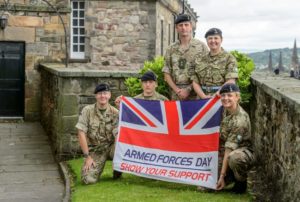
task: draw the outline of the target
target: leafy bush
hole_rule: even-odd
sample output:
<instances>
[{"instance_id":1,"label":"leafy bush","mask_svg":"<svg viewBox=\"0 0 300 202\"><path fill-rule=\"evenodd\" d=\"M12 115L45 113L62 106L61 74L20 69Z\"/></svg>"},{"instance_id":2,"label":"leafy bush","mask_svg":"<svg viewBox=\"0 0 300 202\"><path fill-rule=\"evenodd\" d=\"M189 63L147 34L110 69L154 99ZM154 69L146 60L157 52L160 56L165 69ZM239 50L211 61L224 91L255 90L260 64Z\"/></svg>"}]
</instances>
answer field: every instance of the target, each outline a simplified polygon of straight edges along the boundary
<instances>
[{"instance_id":1,"label":"leafy bush","mask_svg":"<svg viewBox=\"0 0 300 202\"><path fill-rule=\"evenodd\" d=\"M241 91L242 103L249 103L250 100L252 95L249 88L250 82L250 78L251 74L255 67L255 65L252 59L250 58L245 54L241 53L237 51L232 51L231 54L236 58L238 65L238 74L239 78L237 83L240 88Z\"/></svg>"},{"instance_id":2,"label":"leafy bush","mask_svg":"<svg viewBox=\"0 0 300 202\"><path fill-rule=\"evenodd\" d=\"M157 78L158 86L156 90L161 94L166 96L169 97L169 92L168 87L165 81L164 80L164 76L162 70L162 69L164 65L164 58L160 56L158 57L151 61L146 61L144 62L144 66L140 71L139 73L140 77L146 72L149 70L153 71L157 76ZM130 77L125 80L125 85L127 86L129 95L132 96L138 95L138 94L142 93L142 89L141 85L140 80L141 79L137 78Z\"/></svg>"}]
</instances>

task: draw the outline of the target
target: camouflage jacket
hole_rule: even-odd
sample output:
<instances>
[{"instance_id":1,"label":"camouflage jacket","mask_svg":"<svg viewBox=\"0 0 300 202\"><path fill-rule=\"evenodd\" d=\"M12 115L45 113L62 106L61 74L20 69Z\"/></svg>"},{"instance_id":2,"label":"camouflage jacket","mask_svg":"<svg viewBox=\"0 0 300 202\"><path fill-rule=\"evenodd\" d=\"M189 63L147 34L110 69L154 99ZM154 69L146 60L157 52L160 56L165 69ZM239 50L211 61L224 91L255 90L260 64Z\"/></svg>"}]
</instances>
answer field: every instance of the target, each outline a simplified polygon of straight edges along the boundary
<instances>
[{"instance_id":1,"label":"camouflage jacket","mask_svg":"<svg viewBox=\"0 0 300 202\"><path fill-rule=\"evenodd\" d=\"M88 145L94 146L112 144L114 141L117 134L118 116L118 110L110 105L109 104L107 108L102 114L97 107L97 103L85 106L82 111L79 117L78 123L76 124L76 128L86 133L87 137Z\"/></svg>"},{"instance_id":2,"label":"camouflage jacket","mask_svg":"<svg viewBox=\"0 0 300 202\"><path fill-rule=\"evenodd\" d=\"M165 65L163 69L161 70L165 73L169 73L171 76L175 84L180 85L184 85L191 84L191 80L188 74L188 70L194 69L190 67L194 67L194 63L196 55L200 55L205 54L208 52L206 45L202 42L196 39L191 39L189 47L186 49L182 49L180 46L180 41L174 42L171 46L170 45L166 51L164 58L165 58Z\"/></svg>"},{"instance_id":3,"label":"camouflage jacket","mask_svg":"<svg viewBox=\"0 0 300 202\"><path fill-rule=\"evenodd\" d=\"M251 129L250 120L248 114L238 105L237 111L233 114L230 114L225 110L223 114L223 119L220 128L220 135L221 142L225 142L225 148L228 148L234 150L238 148L246 148L252 150L251 135Z\"/></svg>"},{"instance_id":4,"label":"camouflage jacket","mask_svg":"<svg viewBox=\"0 0 300 202\"><path fill-rule=\"evenodd\" d=\"M168 98L162 95L155 91L155 93L151 96L144 96L144 94L142 93L134 97L135 98L149 100L159 100L164 101L168 100Z\"/></svg>"},{"instance_id":5,"label":"camouflage jacket","mask_svg":"<svg viewBox=\"0 0 300 202\"><path fill-rule=\"evenodd\" d=\"M191 79L202 86L222 86L226 81L228 79L238 78L237 67L237 63L235 58L231 54L227 52L222 49L222 50L219 54L212 56L209 53L203 56L200 55L196 57L195 64L194 74L191 74ZM192 72L194 70L192 70L188 72Z\"/></svg>"}]
</instances>

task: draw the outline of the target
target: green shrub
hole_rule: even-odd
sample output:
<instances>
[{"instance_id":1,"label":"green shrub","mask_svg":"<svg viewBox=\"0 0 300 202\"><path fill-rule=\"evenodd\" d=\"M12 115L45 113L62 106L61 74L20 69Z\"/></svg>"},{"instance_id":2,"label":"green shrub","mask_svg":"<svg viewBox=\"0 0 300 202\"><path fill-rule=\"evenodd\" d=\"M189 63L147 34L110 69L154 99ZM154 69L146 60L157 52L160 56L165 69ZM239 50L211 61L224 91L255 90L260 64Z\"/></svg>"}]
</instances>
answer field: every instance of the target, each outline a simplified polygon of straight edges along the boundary
<instances>
[{"instance_id":1,"label":"green shrub","mask_svg":"<svg viewBox=\"0 0 300 202\"><path fill-rule=\"evenodd\" d=\"M145 61L144 66L140 71L139 73L140 77L147 71L150 70L154 72L157 76L157 78L158 86L156 90L161 94L166 96L169 97L169 92L168 87L165 81L164 80L164 76L162 70L162 69L164 65L164 58L160 56L158 57L151 61ZM141 79L137 78L130 77L125 80L125 85L127 86L129 95L133 97L134 96L139 94L142 93L142 89L141 85L140 80Z\"/></svg>"},{"instance_id":2,"label":"green shrub","mask_svg":"<svg viewBox=\"0 0 300 202\"><path fill-rule=\"evenodd\" d=\"M238 74L239 78L237 83L240 88L241 92L242 103L249 103L250 100L252 95L249 88L250 86L250 78L251 74L255 67L255 65L252 59L250 58L245 54L241 53L237 51L232 51L231 54L236 58L238 65Z\"/></svg>"}]
</instances>

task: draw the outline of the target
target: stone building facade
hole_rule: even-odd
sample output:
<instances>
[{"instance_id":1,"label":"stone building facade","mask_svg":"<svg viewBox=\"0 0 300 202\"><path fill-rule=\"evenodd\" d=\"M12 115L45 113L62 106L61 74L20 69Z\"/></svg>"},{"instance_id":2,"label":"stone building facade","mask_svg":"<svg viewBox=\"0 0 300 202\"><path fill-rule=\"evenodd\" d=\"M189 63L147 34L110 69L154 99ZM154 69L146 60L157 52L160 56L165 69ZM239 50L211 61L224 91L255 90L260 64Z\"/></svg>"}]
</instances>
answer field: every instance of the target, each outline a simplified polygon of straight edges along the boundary
<instances>
[{"instance_id":1,"label":"stone building facade","mask_svg":"<svg viewBox=\"0 0 300 202\"><path fill-rule=\"evenodd\" d=\"M0 29L0 43L11 42L3 51L7 51L16 42L23 43L25 47L24 54L17 57L24 57L23 71L24 106L23 117L27 120L41 120L41 102L42 92L40 87L42 83L39 64L49 62L68 63L68 68L93 69L112 71L120 70L136 71L140 69L145 61L153 58L158 55L162 55L169 44L176 40L177 36L174 27L174 16L182 11L182 0L129 0L125 1L115 0L51 0L47 1L41 0L13 0L0 2L0 15L8 18L8 24L4 29ZM184 10L191 15L194 21L198 20L196 14L187 3Z\"/></svg>"}]
</instances>

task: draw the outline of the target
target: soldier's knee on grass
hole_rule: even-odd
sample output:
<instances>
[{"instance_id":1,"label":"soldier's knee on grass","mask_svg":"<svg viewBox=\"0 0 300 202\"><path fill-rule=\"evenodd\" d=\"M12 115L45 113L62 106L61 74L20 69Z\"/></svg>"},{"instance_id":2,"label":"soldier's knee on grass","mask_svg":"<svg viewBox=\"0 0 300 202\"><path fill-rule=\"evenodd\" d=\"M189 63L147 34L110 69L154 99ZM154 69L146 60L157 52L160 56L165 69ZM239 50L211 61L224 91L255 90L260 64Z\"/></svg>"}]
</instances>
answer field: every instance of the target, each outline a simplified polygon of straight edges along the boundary
<instances>
[{"instance_id":1,"label":"soldier's knee on grass","mask_svg":"<svg viewBox=\"0 0 300 202\"><path fill-rule=\"evenodd\" d=\"M81 179L82 183L86 185L91 184L95 184L98 180L98 178L92 176L86 175L87 176L83 176Z\"/></svg>"}]
</instances>

